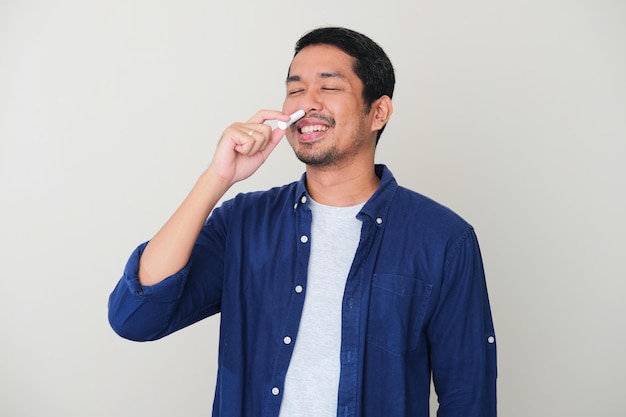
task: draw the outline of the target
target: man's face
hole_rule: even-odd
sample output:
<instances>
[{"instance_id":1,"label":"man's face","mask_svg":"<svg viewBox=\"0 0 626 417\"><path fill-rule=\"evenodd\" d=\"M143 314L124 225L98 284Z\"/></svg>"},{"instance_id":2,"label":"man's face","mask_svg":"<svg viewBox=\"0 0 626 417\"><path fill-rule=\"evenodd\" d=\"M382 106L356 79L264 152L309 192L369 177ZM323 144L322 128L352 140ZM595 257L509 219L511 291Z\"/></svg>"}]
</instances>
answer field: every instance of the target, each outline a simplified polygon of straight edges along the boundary
<instances>
[{"instance_id":1,"label":"man's face","mask_svg":"<svg viewBox=\"0 0 626 417\"><path fill-rule=\"evenodd\" d=\"M295 56L291 64L286 86L287 94L283 106L283 112L290 114L299 109L304 109L306 116L287 129L286 137L300 160L310 166L329 166L345 164L360 156L370 157L374 151L376 131L372 131L372 111L365 113L362 95L363 83L353 71L354 59L336 47L328 45L313 45L304 48Z\"/></svg>"}]
</instances>

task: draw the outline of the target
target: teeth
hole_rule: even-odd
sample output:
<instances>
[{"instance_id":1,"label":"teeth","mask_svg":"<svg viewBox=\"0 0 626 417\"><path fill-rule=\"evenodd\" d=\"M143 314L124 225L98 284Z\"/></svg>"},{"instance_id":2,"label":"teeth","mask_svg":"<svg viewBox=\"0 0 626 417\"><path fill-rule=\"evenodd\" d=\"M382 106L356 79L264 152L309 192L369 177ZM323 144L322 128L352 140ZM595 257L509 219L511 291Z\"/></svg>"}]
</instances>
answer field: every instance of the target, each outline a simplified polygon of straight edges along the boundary
<instances>
[{"instance_id":1,"label":"teeth","mask_svg":"<svg viewBox=\"0 0 626 417\"><path fill-rule=\"evenodd\" d=\"M304 134L316 132L324 131L328 130L328 127L323 125L313 125L309 126L305 126L301 128L301 132Z\"/></svg>"}]
</instances>

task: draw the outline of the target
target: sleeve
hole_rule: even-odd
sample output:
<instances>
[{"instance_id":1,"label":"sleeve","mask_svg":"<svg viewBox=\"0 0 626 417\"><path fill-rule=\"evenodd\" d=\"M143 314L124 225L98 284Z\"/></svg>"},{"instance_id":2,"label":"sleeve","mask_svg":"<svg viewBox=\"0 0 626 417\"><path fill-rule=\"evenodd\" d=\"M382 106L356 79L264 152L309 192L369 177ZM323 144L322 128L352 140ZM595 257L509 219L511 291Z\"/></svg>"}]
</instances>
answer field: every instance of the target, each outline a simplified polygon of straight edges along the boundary
<instances>
[{"instance_id":1,"label":"sleeve","mask_svg":"<svg viewBox=\"0 0 626 417\"><path fill-rule=\"evenodd\" d=\"M440 294L434 315L429 327L430 353L434 384L439 400L439 417L496 417L496 380L497 376L495 336L480 249L473 229L469 227L446 259Z\"/></svg>"},{"instance_id":2,"label":"sleeve","mask_svg":"<svg viewBox=\"0 0 626 417\"><path fill-rule=\"evenodd\" d=\"M115 332L122 337L136 341L145 341L156 340L203 319L220 311L221 305L223 270L224 272L225 222L217 209L206 223L193 249L189 262L177 273L152 286L141 286L138 275L140 257L147 244L143 243L131 254L122 276L109 297L108 310L109 323Z\"/></svg>"}]
</instances>

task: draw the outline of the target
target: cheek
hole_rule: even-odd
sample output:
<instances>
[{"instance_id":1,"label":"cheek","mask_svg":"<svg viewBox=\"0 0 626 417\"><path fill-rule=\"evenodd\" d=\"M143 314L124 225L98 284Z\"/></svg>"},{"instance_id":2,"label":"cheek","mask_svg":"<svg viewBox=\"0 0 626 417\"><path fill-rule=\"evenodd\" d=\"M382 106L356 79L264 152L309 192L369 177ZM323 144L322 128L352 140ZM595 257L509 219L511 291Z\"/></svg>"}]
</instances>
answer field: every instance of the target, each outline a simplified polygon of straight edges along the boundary
<instances>
[{"instance_id":1,"label":"cheek","mask_svg":"<svg viewBox=\"0 0 626 417\"><path fill-rule=\"evenodd\" d=\"M281 111L287 114L291 114L300 108L300 104L298 99L294 97L291 97L287 95L284 100L283 102Z\"/></svg>"},{"instance_id":2,"label":"cheek","mask_svg":"<svg viewBox=\"0 0 626 417\"><path fill-rule=\"evenodd\" d=\"M298 142L297 141L297 132L292 131L291 128L288 128L285 132L285 138L290 145L291 146L293 147L294 143Z\"/></svg>"}]
</instances>

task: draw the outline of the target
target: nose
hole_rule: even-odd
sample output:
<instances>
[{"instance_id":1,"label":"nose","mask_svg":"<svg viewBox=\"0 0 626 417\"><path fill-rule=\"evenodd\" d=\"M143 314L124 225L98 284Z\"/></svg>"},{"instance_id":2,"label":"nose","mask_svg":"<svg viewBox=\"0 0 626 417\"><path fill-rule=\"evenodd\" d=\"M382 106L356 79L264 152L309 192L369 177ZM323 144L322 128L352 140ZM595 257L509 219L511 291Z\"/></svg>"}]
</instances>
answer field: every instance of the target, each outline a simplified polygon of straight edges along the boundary
<instances>
[{"instance_id":1,"label":"nose","mask_svg":"<svg viewBox=\"0 0 626 417\"><path fill-rule=\"evenodd\" d=\"M316 111L322 111L323 107L322 101L319 93L311 88L303 93L299 99L298 108L305 110L305 114Z\"/></svg>"}]
</instances>

